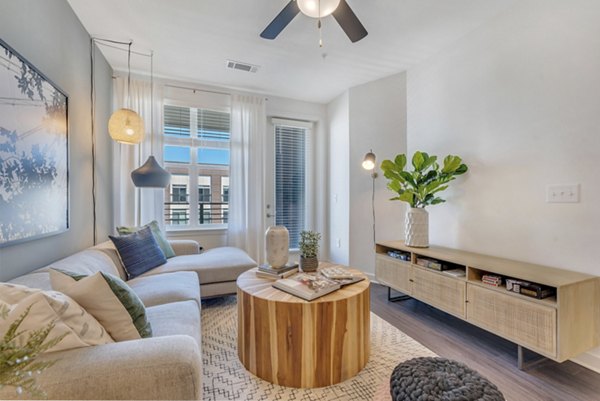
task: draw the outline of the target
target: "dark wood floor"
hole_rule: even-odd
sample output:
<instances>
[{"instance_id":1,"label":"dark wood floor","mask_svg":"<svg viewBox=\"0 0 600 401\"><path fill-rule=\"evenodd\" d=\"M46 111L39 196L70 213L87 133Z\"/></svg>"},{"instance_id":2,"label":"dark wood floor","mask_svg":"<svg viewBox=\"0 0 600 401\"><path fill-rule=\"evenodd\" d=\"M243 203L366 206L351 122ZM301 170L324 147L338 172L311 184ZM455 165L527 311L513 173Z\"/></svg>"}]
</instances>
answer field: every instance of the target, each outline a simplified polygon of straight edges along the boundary
<instances>
[{"instance_id":1,"label":"dark wood floor","mask_svg":"<svg viewBox=\"0 0 600 401\"><path fill-rule=\"evenodd\" d=\"M391 302L387 300L387 287L373 283L371 290L371 310L376 314L440 356L460 361L479 372L498 386L508 401L600 401L600 375L573 362L557 363L546 359L522 371L517 368L517 345L507 341L427 305L413 299L399 302ZM536 354L526 354L526 358L535 360Z\"/></svg>"}]
</instances>

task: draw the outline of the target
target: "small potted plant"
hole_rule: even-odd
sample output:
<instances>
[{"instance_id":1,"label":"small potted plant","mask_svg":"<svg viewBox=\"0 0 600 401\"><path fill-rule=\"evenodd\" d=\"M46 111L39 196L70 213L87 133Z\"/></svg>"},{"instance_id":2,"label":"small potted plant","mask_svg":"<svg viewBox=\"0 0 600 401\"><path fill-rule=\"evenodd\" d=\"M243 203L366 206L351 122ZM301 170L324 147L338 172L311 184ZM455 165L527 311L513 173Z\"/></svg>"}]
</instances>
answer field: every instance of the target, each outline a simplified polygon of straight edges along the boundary
<instances>
[{"instance_id":1,"label":"small potted plant","mask_svg":"<svg viewBox=\"0 0 600 401\"><path fill-rule=\"evenodd\" d=\"M299 251L300 249L300 268L305 272L312 272L317 270L318 266L318 258L317 258L319 247L319 241L321 238L321 234L314 231L305 231L300 231Z\"/></svg>"}]
</instances>

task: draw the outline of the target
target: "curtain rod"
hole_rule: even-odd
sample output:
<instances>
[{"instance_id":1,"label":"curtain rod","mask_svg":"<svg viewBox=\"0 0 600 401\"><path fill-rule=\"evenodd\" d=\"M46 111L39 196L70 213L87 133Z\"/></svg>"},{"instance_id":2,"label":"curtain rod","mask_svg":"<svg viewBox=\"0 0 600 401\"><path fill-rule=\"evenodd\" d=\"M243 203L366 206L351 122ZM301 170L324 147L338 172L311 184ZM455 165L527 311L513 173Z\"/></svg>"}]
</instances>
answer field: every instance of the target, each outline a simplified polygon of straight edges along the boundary
<instances>
[{"instance_id":1,"label":"curtain rod","mask_svg":"<svg viewBox=\"0 0 600 401\"><path fill-rule=\"evenodd\" d=\"M208 90L195 88L181 86L169 84L165 84L164 86L167 87L179 89L188 90L195 92L197 91L211 93L224 95L231 96L231 94L230 93L215 91Z\"/></svg>"}]
</instances>

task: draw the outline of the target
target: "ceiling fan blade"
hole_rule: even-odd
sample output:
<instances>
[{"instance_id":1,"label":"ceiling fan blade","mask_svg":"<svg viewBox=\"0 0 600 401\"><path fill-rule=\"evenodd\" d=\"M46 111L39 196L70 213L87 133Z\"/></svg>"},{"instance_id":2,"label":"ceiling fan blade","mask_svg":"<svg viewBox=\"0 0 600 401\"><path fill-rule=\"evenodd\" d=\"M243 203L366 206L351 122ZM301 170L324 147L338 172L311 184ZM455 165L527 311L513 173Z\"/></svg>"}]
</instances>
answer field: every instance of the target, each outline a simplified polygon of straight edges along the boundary
<instances>
[{"instance_id":1,"label":"ceiling fan blade","mask_svg":"<svg viewBox=\"0 0 600 401\"><path fill-rule=\"evenodd\" d=\"M337 8L332 14L338 23L352 42L357 42L369 34L345 0L341 0Z\"/></svg>"},{"instance_id":2,"label":"ceiling fan blade","mask_svg":"<svg viewBox=\"0 0 600 401\"><path fill-rule=\"evenodd\" d=\"M300 14L300 9L296 1L297 0L291 0L286 6L273 20L265 29L260 35L262 38L269 39L275 39L281 32L294 18L299 12Z\"/></svg>"}]
</instances>

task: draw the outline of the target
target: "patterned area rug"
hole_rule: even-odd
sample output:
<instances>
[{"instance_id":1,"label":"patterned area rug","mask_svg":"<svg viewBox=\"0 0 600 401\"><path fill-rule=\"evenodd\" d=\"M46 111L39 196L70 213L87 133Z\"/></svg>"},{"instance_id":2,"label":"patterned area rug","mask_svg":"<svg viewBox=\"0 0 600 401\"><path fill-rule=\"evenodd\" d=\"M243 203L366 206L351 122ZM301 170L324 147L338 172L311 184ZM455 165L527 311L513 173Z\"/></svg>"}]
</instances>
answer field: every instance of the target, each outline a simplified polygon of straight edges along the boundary
<instances>
[{"instance_id":1,"label":"patterned area rug","mask_svg":"<svg viewBox=\"0 0 600 401\"><path fill-rule=\"evenodd\" d=\"M388 381L393 369L398 363L418 356L435 356L435 354L379 317L371 313L371 355L368 364L357 376L337 385L314 389L298 389L279 386L263 381L245 370L237 356L237 310L235 297L227 297L202 302L202 347L204 372L203 381L203 400L208 401L239 400L288 400L311 401L336 400L342 401L358 400L363 401L372 399L375 393L384 381Z\"/></svg>"}]
</instances>

